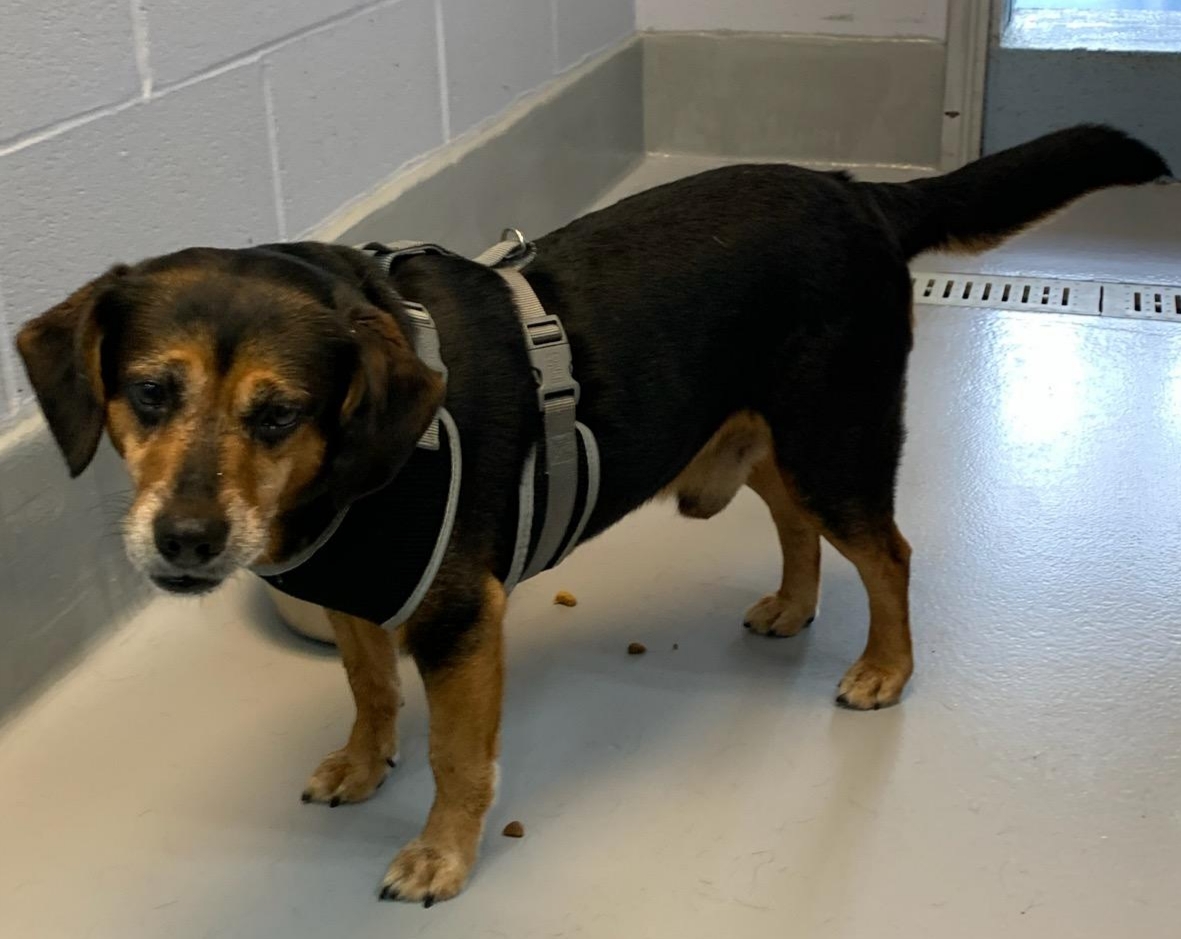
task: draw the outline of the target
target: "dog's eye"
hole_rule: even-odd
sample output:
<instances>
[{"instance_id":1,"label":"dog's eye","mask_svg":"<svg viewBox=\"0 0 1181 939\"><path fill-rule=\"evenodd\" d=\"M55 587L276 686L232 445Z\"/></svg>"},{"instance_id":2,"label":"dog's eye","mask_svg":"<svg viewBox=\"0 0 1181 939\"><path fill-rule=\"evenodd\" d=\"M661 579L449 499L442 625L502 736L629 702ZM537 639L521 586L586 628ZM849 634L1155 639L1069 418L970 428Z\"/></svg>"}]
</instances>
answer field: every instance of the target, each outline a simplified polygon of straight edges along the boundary
<instances>
[{"instance_id":1,"label":"dog's eye","mask_svg":"<svg viewBox=\"0 0 1181 939\"><path fill-rule=\"evenodd\" d=\"M253 422L259 434L265 438L276 439L291 431L298 423L302 417L302 412L298 406L291 404L277 402L263 406L254 416Z\"/></svg>"},{"instance_id":2,"label":"dog's eye","mask_svg":"<svg viewBox=\"0 0 1181 939\"><path fill-rule=\"evenodd\" d=\"M164 411L168 403L168 392L163 384L153 381L139 381L129 385L128 396L136 410L142 415L149 416L158 416Z\"/></svg>"},{"instance_id":3,"label":"dog's eye","mask_svg":"<svg viewBox=\"0 0 1181 939\"><path fill-rule=\"evenodd\" d=\"M262 422L263 426L278 428L289 427L298 420L300 412L296 406L287 404L277 404L269 407L265 410Z\"/></svg>"}]
</instances>

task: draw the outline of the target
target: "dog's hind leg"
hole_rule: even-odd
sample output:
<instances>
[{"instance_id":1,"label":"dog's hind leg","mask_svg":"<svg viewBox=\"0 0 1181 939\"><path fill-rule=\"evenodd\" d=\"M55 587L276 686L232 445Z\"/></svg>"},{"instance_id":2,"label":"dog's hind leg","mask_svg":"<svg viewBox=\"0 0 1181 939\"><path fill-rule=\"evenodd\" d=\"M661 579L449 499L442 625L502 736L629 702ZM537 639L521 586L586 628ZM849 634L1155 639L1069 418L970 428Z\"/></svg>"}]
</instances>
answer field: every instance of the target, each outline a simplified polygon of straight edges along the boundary
<instances>
[{"instance_id":1,"label":"dog's hind leg","mask_svg":"<svg viewBox=\"0 0 1181 939\"><path fill-rule=\"evenodd\" d=\"M884 305L835 347L814 376L806 374L795 387L810 389L807 395L786 395L774 402L768 422L772 429L778 464L819 533L855 566L869 598L869 635L863 654L840 681L837 703L863 711L897 703L913 669L908 600L910 548L895 524L895 483L903 439L905 367L910 344L907 297L894 307ZM898 293L909 293L908 281L902 281Z\"/></svg>"},{"instance_id":2,"label":"dog's hind leg","mask_svg":"<svg viewBox=\"0 0 1181 939\"><path fill-rule=\"evenodd\" d=\"M869 597L870 617L868 641L863 654L847 672L838 687L838 703L857 710L874 709L896 703L914 668L909 624L908 597L910 546L891 520L884 520L881 524L850 537L826 536L856 567Z\"/></svg>"},{"instance_id":3,"label":"dog's hind leg","mask_svg":"<svg viewBox=\"0 0 1181 939\"><path fill-rule=\"evenodd\" d=\"M782 552L782 578L778 591L765 597L749 609L745 615L744 624L754 632L764 635L783 637L794 636L811 623L818 611L820 578L820 543L817 529L802 507L792 485L786 480L777 465L773 454L769 454L752 468L747 484L767 503L776 527Z\"/></svg>"}]
</instances>

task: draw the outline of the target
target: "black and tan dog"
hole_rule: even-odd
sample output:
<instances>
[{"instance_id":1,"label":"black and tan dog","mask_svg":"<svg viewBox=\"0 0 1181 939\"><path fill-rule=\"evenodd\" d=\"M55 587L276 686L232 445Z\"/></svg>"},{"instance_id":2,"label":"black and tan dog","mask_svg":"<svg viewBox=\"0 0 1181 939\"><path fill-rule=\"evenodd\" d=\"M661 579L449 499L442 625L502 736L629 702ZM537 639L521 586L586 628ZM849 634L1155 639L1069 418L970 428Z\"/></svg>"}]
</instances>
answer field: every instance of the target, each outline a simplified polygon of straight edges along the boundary
<instances>
[{"instance_id":1,"label":"black and tan dog","mask_svg":"<svg viewBox=\"0 0 1181 939\"><path fill-rule=\"evenodd\" d=\"M464 489L444 563L419 613L395 634L351 616L329 613L356 701L357 717L347 743L316 768L304 798L333 803L365 799L381 783L396 749L397 649L413 656L428 693L435 800L423 832L397 855L385 878L381 896L429 903L458 894L471 871L494 785L502 695L504 590L516 529L515 499L523 460L539 432L536 392L510 293L501 277L476 263L440 256L403 259L387 278L367 255L345 247L306 243L231 250L196 248L109 271L22 328L17 344L45 415L74 475L88 466L105 428L129 467L137 492L124 526L131 559L162 588L179 594L211 590L238 567L281 559L314 537L336 509L391 485L444 397L463 437ZM866 710L896 703L913 668L908 619L908 545L894 524L894 487L903 431L904 378L912 328L908 259L926 248L983 249L1090 190L1165 177L1169 170L1153 150L1109 128L1080 126L996 155L942 177L889 186L783 165L726 167L637 195L541 239L526 276L547 310L562 317L583 394L578 411L601 447L602 492L583 541L664 491L674 493L686 515L709 517L749 484L769 506L783 550L782 585L747 612L749 628L766 635L794 636L817 611L821 536L855 564L869 596L869 643L839 684L839 703ZM400 299L419 301L435 316L449 373L447 386L415 356Z\"/></svg>"}]
</instances>

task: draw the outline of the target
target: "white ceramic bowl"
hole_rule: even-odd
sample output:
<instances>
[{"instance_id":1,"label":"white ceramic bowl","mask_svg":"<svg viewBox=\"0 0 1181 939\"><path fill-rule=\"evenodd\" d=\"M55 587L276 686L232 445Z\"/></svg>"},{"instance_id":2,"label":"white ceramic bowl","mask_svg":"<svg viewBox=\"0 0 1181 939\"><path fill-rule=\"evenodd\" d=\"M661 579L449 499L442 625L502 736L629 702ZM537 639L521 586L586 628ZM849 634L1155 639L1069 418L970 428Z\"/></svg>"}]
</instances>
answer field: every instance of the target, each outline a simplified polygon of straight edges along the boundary
<instances>
[{"instance_id":1,"label":"white ceramic bowl","mask_svg":"<svg viewBox=\"0 0 1181 939\"><path fill-rule=\"evenodd\" d=\"M289 627L298 634L320 641L334 644L334 633L324 607L294 598L266 585L267 591L275 605L280 616Z\"/></svg>"}]
</instances>

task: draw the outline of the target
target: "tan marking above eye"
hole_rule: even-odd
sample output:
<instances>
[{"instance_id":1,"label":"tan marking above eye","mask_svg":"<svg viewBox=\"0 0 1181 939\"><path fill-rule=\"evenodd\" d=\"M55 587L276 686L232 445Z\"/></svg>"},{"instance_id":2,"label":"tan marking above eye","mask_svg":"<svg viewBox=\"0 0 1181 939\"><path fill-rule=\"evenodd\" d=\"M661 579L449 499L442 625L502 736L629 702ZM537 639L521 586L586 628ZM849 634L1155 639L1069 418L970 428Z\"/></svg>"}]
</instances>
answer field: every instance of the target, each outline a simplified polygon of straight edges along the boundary
<instances>
[{"instance_id":1,"label":"tan marking above eye","mask_svg":"<svg viewBox=\"0 0 1181 939\"><path fill-rule=\"evenodd\" d=\"M212 340L202 337L180 339L138 356L127 364L128 372L155 371L179 367L196 375L208 376L214 372L214 350Z\"/></svg>"},{"instance_id":2,"label":"tan marking above eye","mask_svg":"<svg viewBox=\"0 0 1181 939\"><path fill-rule=\"evenodd\" d=\"M178 400L195 403L208 388L214 372L214 352L211 341L200 339L193 339L173 344L149 354L136 357L125 366L125 374L130 381L156 381L161 383L170 382L174 385Z\"/></svg>"},{"instance_id":3,"label":"tan marking above eye","mask_svg":"<svg viewBox=\"0 0 1181 939\"><path fill-rule=\"evenodd\" d=\"M227 409L243 418L264 400L271 399L298 406L304 405L308 398L306 391L289 380L277 369L270 365L250 360L249 356L244 356L244 361L237 362L223 382L222 397Z\"/></svg>"}]
</instances>

